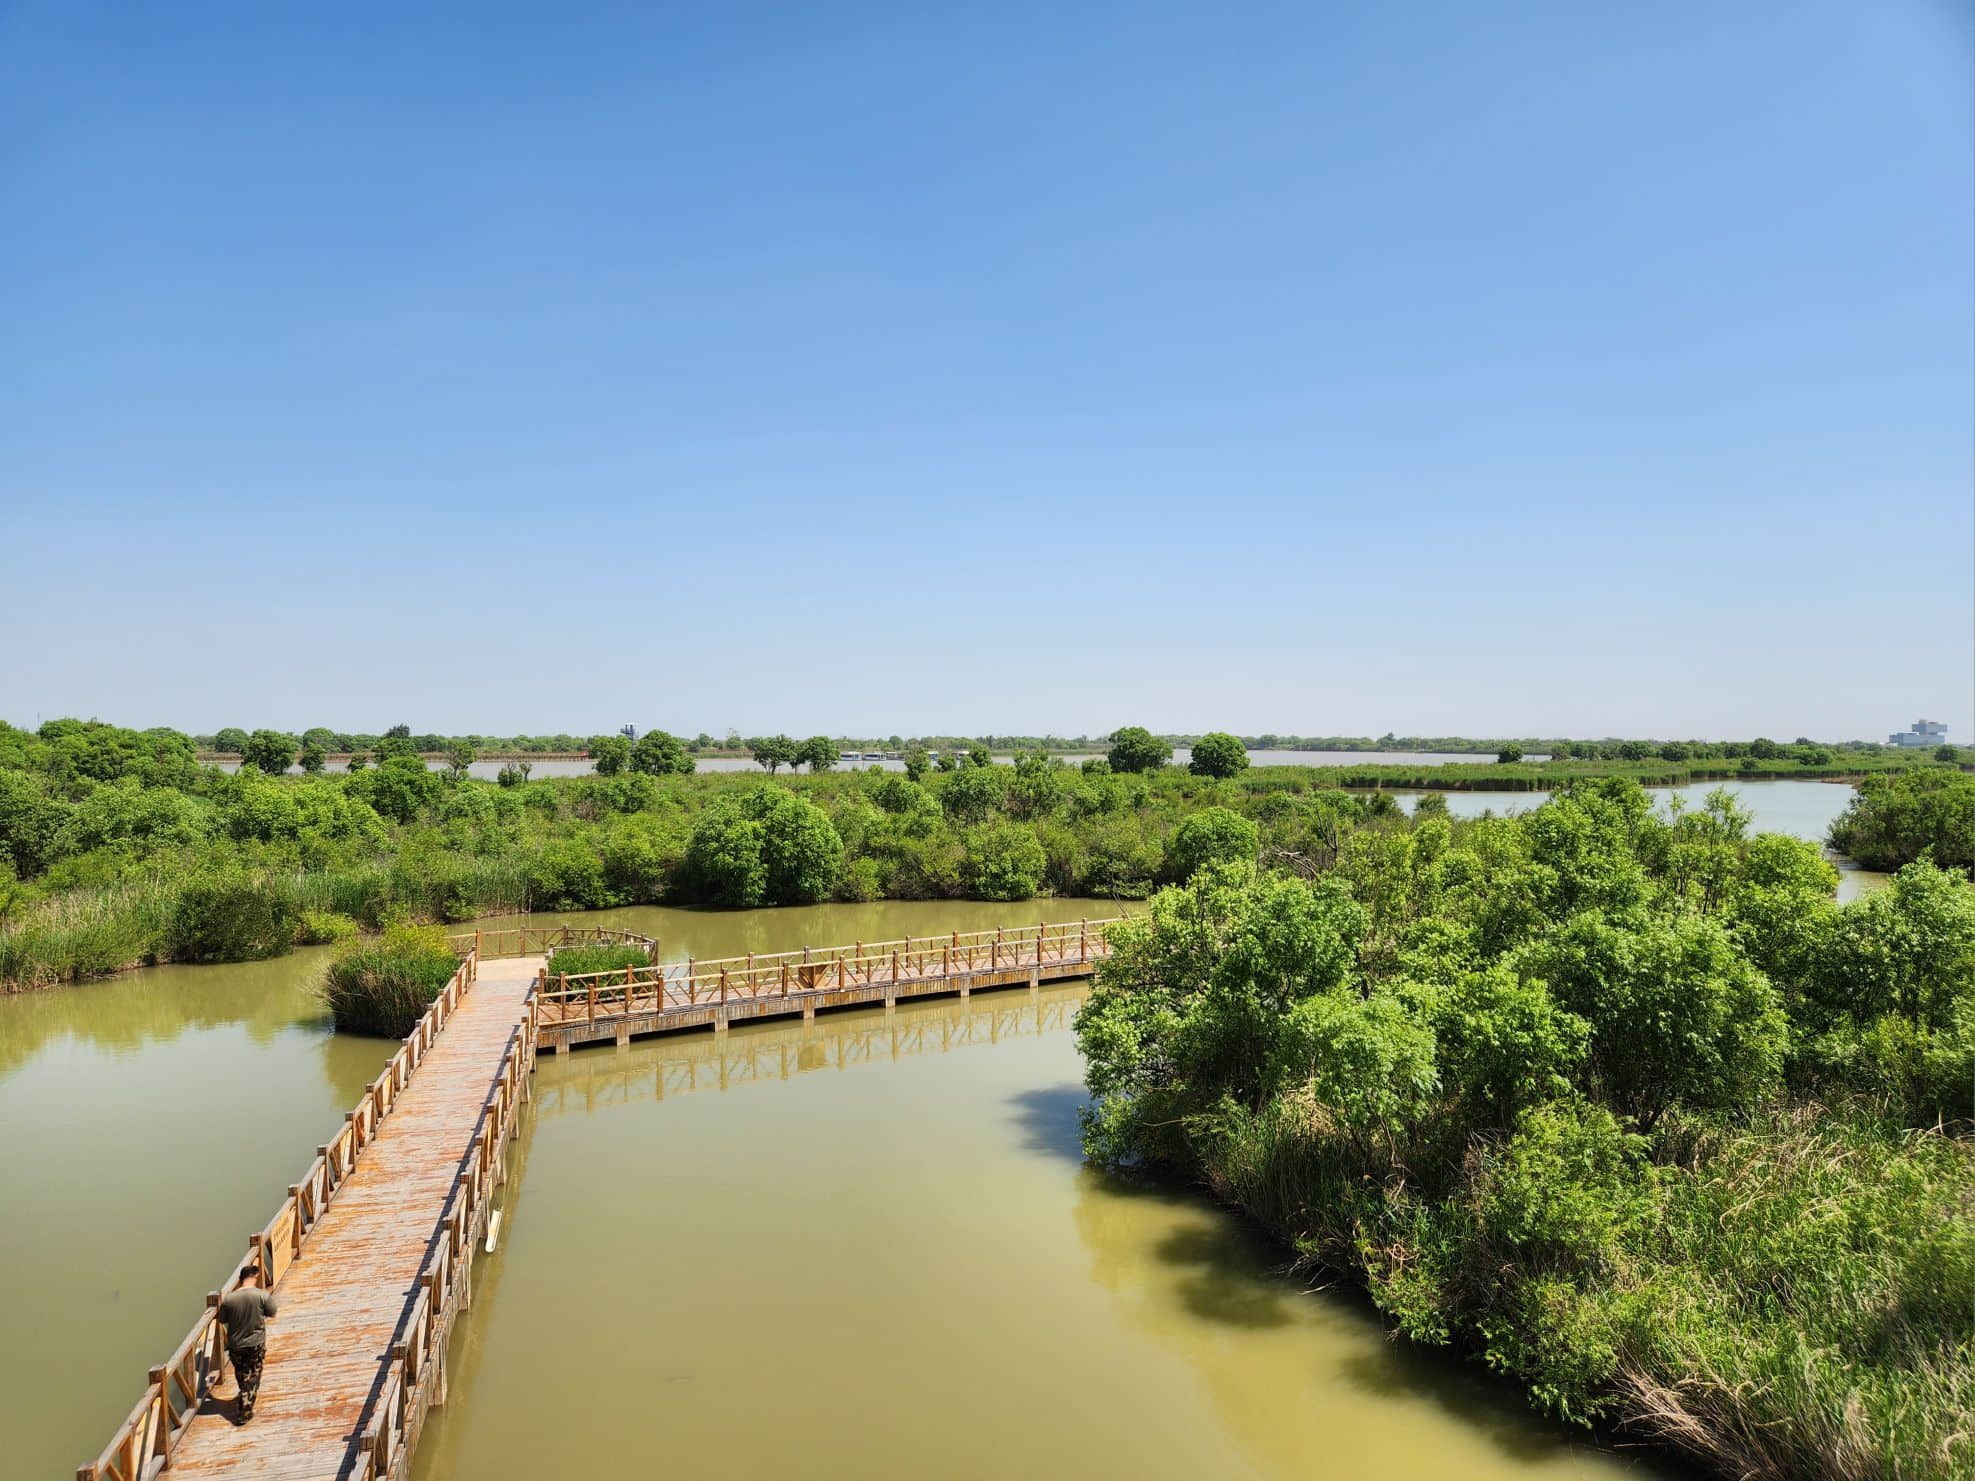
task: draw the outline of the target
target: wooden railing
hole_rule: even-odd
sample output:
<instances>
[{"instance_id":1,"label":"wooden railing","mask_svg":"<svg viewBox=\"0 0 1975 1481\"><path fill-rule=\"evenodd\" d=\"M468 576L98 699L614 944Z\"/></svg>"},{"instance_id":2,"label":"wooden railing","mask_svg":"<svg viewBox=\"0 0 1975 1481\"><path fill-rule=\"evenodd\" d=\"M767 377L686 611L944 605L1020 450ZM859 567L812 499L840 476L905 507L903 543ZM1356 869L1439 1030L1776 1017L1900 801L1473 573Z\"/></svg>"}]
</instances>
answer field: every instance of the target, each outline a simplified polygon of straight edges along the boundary
<instances>
[{"instance_id":1,"label":"wooden railing","mask_svg":"<svg viewBox=\"0 0 1975 1481\"><path fill-rule=\"evenodd\" d=\"M168 1465L172 1450L221 1371L223 1356L216 1307L239 1285L241 1268L257 1265L264 1285L272 1287L306 1247L310 1234L375 1137L383 1121L477 977L478 957L469 949L456 972L377 1079L370 1084L331 1142L321 1147L302 1178L263 1229L251 1235L244 1255L234 1260L222 1288L208 1295L205 1310L163 1366L151 1369L146 1391L95 1462L77 1469L78 1481L146 1481Z\"/></svg>"},{"instance_id":2,"label":"wooden railing","mask_svg":"<svg viewBox=\"0 0 1975 1481\"><path fill-rule=\"evenodd\" d=\"M817 949L627 967L604 972L545 977L541 993L545 1021L651 1012L739 1000L891 984L923 984L929 980L1032 967L1040 969L1093 963L1109 955L1109 931L1121 918L986 930Z\"/></svg>"},{"instance_id":3,"label":"wooden railing","mask_svg":"<svg viewBox=\"0 0 1975 1481\"><path fill-rule=\"evenodd\" d=\"M519 1106L527 1099L537 1040L539 1004L531 988L522 1022L511 1035L494 1085L476 1123L474 1136L448 1200L439 1231L418 1275L414 1303L389 1354L384 1379L360 1441L353 1481L400 1477L406 1472L428 1411L446 1396L445 1348L459 1312L470 1305L472 1258L488 1226L494 1192L505 1180L505 1156L518 1121Z\"/></svg>"},{"instance_id":4,"label":"wooden railing","mask_svg":"<svg viewBox=\"0 0 1975 1481\"><path fill-rule=\"evenodd\" d=\"M658 961L658 942L653 938L629 931L603 927L546 925L477 930L469 934L452 935L448 939L455 953L463 957L471 953L483 960L532 955L548 955L562 947L601 944L642 946L650 962Z\"/></svg>"}]
</instances>

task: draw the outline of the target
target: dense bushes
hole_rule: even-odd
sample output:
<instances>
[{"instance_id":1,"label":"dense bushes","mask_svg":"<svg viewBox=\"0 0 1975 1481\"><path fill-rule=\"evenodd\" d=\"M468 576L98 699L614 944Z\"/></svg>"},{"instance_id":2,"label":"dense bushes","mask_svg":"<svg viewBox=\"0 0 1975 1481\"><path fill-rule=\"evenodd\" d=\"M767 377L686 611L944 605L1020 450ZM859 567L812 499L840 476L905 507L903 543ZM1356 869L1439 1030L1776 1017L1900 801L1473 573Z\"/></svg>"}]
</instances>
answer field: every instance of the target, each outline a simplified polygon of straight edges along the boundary
<instances>
[{"instance_id":1,"label":"dense bushes","mask_svg":"<svg viewBox=\"0 0 1975 1481\"><path fill-rule=\"evenodd\" d=\"M1975 775L1949 770L1928 770L1863 780L1850 806L1831 828L1831 844L1868 868L1891 871L1926 856L1939 865L1975 870Z\"/></svg>"},{"instance_id":2,"label":"dense bushes","mask_svg":"<svg viewBox=\"0 0 1975 1481\"><path fill-rule=\"evenodd\" d=\"M1077 1023L1091 1094L1086 1149L1112 1164L1162 1163L1195 1172L1293 1241L1305 1257L1355 1274L1402 1333L1475 1353L1560 1417L1617 1423L1750 1477L1960 1476L1969 1470L1975 1356L1975 890L1961 877L1918 862L1884 891L1840 907L1814 845L1772 836L1751 839L1729 798L1670 822L1654 818L1630 781L1577 788L1523 818L1352 829L1309 881L1211 861L1112 938L1116 947Z\"/></svg>"},{"instance_id":3,"label":"dense bushes","mask_svg":"<svg viewBox=\"0 0 1975 1481\"><path fill-rule=\"evenodd\" d=\"M283 954L294 942L298 923L291 893L285 881L253 877L241 871L195 876L180 887L172 926L171 955L182 961L211 962L251 960Z\"/></svg>"},{"instance_id":4,"label":"dense bushes","mask_svg":"<svg viewBox=\"0 0 1975 1481\"><path fill-rule=\"evenodd\" d=\"M406 1037L458 968L459 962L438 928L399 924L388 927L380 938L346 946L326 969L319 992L340 1032L397 1038Z\"/></svg>"},{"instance_id":5,"label":"dense bushes","mask_svg":"<svg viewBox=\"0 0 1975 1481\"><path fill-rule=\"evenodd\" d=\"M828 897L836 883L843 856L843 842L826 814L804 799L777 788L759 787L714 803L695 825L686 853L685 874L701 897L720 904L743 907L814 902Z\"/></svg>"},{"instance_id":6,"label":"dense bushes","mask_svg":"<svg viewBox=\"0 0 1975 1481\"><path fill-rule=\"evenodd\" d=\"M1257 857L1306 871L1337 868L1361 884L1379 917L1376 949L1395 957L1406 948L1385 924L1404 902L1400 873L1379 863L1393 847L1408 850L1418 874L1435 833L1409 828L1390 793L1338 791L1339 772L1290 767L1249 768L1221 778L1163 764L1163 741L1118 732L1120 771L1100 757L1078 768L1033 752L1004 767L967 754L952 770L918 774L834 771L786 776L678 773L670 736L647 732L641 757L619 736L614 774L537 780L512 770L499 786L427 769L406 734L381 739L378 764L348 775L278 776L200 768L183 736L58 720L33 733L0 726L0 864L14 870L0 932L5 984L53 981L180 953L171 921L187 882L242 872L292 895L295 909L342 914L373 930L395 912L442 923L521 909L593 909L654 902L716 904L1054 894L1136 899L1217 859ZM1813 859L1807 873L1764 884L1748 871L1733 886L1745 897L1722 918L1760 967L1815 949L1820 909L1800 903L1827 871ZM1549 898L1534 882L1528 899L1504 894L1476 927L1490 940ZM1710 899L1723 888L1704 849L1682 853L1696 895ZM1498 774L1554 786L1548 767L1442 769ZM1570 863L1573 840L1562 834L1545 844L1550 867ZM1597 889L1617 907L1631 878L1623 867ZM1571 763L1596 771L1631 762ZM1798 766L1788 754L1757 765Z\"/></svg>"}]
</instances>

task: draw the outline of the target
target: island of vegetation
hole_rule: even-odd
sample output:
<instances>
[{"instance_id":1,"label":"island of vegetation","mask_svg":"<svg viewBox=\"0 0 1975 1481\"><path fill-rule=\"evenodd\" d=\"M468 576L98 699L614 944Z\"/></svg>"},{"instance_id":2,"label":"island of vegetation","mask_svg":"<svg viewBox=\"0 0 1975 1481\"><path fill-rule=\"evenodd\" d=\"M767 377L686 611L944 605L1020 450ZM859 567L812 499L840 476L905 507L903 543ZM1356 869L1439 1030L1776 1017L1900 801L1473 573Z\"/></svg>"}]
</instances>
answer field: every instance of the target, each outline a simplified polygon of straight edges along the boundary
<instances>
[{"instance_id":1,"label":"island of vegetation","mask_svg":"<svg viewBox=\"0 0 1975 1481\"><path fill-rule=\"evenodd\" d=\"M1556 1415L1676 1446L1727 1477L1967 1477L1975 1469L1975 892L1963 875L1919 858L1883 889L1839 907L1833 869L1813 843L1756 835L1726 791L1672 821L1655 816L1638 784L1624 778L1582 783L1519 818L1356 825L1286 869L1258 868L1243 838L1203 852L1191 879L1123 928L1076 1025L1092 1096L1085 1146L1102 1163L1194 1176L1278 1233L1307 1263L1354 1278L1405 1337L1474 1354ZM1967 800L1975 778L1930 776L1868 789L1843 832L1922 854L1914 810L1945 816L1944 793Z\"/></svg>"}]
</instances>

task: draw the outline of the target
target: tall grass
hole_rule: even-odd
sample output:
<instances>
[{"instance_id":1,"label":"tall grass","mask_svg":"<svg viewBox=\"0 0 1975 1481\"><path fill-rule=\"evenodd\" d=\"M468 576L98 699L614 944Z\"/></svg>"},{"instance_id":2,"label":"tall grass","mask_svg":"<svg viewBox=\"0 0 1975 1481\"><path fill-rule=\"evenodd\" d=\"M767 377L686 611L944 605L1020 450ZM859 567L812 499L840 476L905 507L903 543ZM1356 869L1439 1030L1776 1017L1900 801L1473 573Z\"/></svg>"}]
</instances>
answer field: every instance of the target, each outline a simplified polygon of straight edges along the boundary
<instances>
[{"instance_id":1,"label":"tall grass","mask_svg":"<svg viewBox=\"0 0 1975 1481\"><path fill-rule=\"evenodd\" d=\"M21 919L0 930L0 990L20 991L98 976L167 957L180 896L177 882L157 877L142 877L106 887L57 895L30 909Z\"/></svg>"},{"instance_id":2,"label":"tall grass","mask_svg":"<svg viewBox=\"0 0 1975 1481\"><path fill-rule=\"evenodd\" d=\"M355 943L342 950L326 970L318 993L331 1011L338 1032L397 1038L406 1037L460 965L439 928L394 924L378 939Z\"/></svg>"},{"instance_id":3,"label":"tall grass","mask_svg":"<svg viewBox=\"0 0 1975 1481\"><path fill-rule=\"evenodd\" d=\"M1192 1151L1213 1189L1292 1243L1307 1260L1356 1278L1408 1337L1477 1351L1493 1365L1521 1373L1539 1399L1575 1384L1608 1396L1594 1411L1608 1423L1683 1451L1721 1474L1764 1481L1964 1477L1975 1469L1975 1145L1938 1130L1912 1130L1811 1105L1766 1113L1742 1124L1672 1117L1612 1203L1627 1210L1598 1248L1500 1248L1487 1222L1501 1164L1487 1144L1409 1147L1385 1161L1335 1135L1319 1108L1291 1100L1216 1118L1192 1138Z\"/></svg>"}]
</instances>

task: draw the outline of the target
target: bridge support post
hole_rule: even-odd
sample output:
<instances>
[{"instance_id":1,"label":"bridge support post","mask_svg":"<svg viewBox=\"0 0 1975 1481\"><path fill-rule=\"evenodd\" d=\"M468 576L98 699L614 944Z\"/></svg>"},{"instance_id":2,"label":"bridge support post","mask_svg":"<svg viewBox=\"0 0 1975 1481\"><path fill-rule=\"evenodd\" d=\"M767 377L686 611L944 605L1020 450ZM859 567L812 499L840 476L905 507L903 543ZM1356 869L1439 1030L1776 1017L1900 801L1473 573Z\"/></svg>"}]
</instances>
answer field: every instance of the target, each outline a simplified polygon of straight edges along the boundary
<instances>
[{"instance_id":1,"label":"bridge support post","mask_svg":"<svg viewBox=\"0 0 1975 1481\"><path fill-rule=\"evenodd\" d=\"M713 1021L713 1027L717 1036L725 1036L729 1029L728 1015L724 1006L716 1012Z\"/></svg>"},{"instance_id":2,"label":"bridge support post","mask_svg":"<svg viewBox=\"0 0 1975 1481\"><path fill-rule=\"evenodd\" d=\"M628 1023L619 1023L615 1030L615 1045L620 1048L628 1046L630 1038Z\"/></svg>"},{"instance_id":3,"label":"bridge support post","mask_svg":"<svg viewBox=\"0 0 1975 1481\"><path fill-rule=\"evenodd\" d=\"M802 1015L804 1023L813 1023L816 1016L816 1008L813 1000L805 1000L802 1007Z\"/></svg>"}]
</instances>

